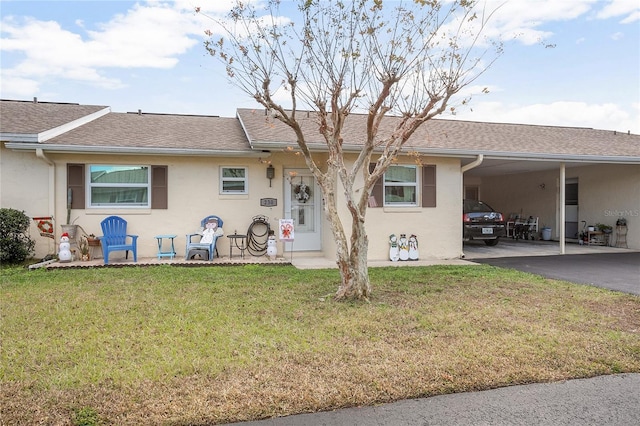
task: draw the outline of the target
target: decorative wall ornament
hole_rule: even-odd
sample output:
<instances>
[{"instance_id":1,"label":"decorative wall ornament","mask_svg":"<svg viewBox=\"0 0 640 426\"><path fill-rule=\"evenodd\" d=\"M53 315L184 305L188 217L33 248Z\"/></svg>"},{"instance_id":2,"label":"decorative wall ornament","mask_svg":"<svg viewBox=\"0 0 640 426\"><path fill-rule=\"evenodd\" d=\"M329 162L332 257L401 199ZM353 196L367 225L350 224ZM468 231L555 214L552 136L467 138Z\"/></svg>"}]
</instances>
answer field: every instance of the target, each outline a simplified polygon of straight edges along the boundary
<instances>
[{"instance_id":1,"label":"decorative wall ornament","mask_svg":"<svg viewBox=\"0 0 640 426\"><path fill-rule=\"evenodd\" d=\"M294 187L294 193L297 200L303 203L305 203L310 199L311 195L311 188L307 185L305 183L301 182L301 183L295 186Z\"/></svg>"}]
</instances>

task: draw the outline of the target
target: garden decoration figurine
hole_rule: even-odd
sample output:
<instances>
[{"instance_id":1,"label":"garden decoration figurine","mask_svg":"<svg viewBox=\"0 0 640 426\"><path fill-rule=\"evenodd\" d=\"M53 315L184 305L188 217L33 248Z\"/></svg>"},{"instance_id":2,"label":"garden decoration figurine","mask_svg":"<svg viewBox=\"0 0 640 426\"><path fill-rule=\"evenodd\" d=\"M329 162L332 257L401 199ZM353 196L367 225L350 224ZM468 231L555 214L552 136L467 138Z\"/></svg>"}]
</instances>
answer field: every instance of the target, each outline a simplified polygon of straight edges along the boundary
<instances>
[{"instance_id":1,"label":"garden decoration figurine","mask_svg":"<svg viewBox=\"0 0 640 426\"><path fill-rule=\"evenodd\" d=\"M419 255L418 254L418 247L417 236L413 233L409 238L409 260L418 260Z\"/></svg>"},{"instance_id":2,"label":"garden decoration figurine","mask_svg":"<svg viewBox=\"0 0 640 426\"><path fill-rule=\"evenodd\" d=\"M213 218L214 219L209 219L209 221L205 224L205 228L202 233L202 237L199 243L206 244L211 244L215 237L219 237L225 234L222 228L218 226L218 220Z\"/></svg>"},{"instance_id":3,"label":"garden decoration figurine","mask_svg":"<svg viewBox=\"0 0 640 426\"><path fill-rule=\"evenodd\" d=\"M59 261L62 263L70 262L72 257L71 255L69 237L68 233L63 233L61 237L59 248L59 254L58 252Z\"/></svg>"},{"instance_id":4,"label":"garden decoration figurine","mask_svg":"<svg viewBox=\"0 0 640 426\"><path fill-rule=\"evenodd\" d=\"M86 237L82 237L80 241L79 247L81 258L81 260L86 261L90 260L89 257L89 246L88 241Z\"/></svg>"},{"instance_id":5,"label":"garden decoration figurine","mask_svg":"<svg viewBox=\"0 0 640 426\"><path fill-rule=\"evenodd\" d=\"M391 261L398 261L399 259L399 252L397 238L395 234L391 234L389 238L390 244L389 257Z\"/></svg>"},{"instance_id":6,"label":"garden decoration figurine","mask_svg":"<svg viewBox=\"0 0 640 426\"><path fill-rule=\"evenodd\" d=\"M400 237L398 245L399 245L399 257L401 261L405 261L409 259L409 244L407 239L406 234L401 234Z\"/></svg>"},{"instance_id":7,"label":"garden decoration figurine","mask_svg":"<svg viewBox=\"0 0 640 426\"><path fill-rule=\"evenodd\" d=\"M267 241L267 256L268 256L270 260L275 260L277 255L277 243L275 235L274 236L274 231L270 230L269 233Z\"/></svg>"}]
</instances>

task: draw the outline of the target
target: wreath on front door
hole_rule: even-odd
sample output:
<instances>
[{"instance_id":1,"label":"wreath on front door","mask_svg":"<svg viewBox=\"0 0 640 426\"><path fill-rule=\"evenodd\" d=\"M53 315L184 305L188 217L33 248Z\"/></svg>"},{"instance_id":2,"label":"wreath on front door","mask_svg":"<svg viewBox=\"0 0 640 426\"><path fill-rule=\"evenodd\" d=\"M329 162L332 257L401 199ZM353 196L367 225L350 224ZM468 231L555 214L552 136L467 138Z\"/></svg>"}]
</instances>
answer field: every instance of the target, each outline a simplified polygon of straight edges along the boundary
<instances>
[{"instance_id":1,"label":"wreath on front door","mask_svg":"<svg viewBox=\"0 0 640 426\"><path fill-rule=\"evenodd\" d=\"M294 193L297 200L303 203L306 203L310 198L311 194L311 190L309 186L303 183L299 183L301 184L295 186L294 189Z\"/></svg>"}]
</instances>

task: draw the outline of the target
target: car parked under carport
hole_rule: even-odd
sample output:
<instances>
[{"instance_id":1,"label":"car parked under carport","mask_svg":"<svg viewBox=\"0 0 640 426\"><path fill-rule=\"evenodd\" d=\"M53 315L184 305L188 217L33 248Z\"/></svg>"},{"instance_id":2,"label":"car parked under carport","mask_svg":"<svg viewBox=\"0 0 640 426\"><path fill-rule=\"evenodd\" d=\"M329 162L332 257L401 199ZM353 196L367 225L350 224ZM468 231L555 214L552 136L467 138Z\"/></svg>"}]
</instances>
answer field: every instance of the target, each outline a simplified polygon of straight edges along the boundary
<instances>
[{"instance_id":1,"label":"car parked under carport","mask_svg":"<svg viewBox=\"0 0 640 426\"><path fill-rule=\"evenodd\" d=\"M487 246L494 246L499 242L499 238L506 236L506 229L503 215L484 202L475 200L465 199L463 202L463 241L480 240L484 241Z\"/></svg>"}]
</instances>

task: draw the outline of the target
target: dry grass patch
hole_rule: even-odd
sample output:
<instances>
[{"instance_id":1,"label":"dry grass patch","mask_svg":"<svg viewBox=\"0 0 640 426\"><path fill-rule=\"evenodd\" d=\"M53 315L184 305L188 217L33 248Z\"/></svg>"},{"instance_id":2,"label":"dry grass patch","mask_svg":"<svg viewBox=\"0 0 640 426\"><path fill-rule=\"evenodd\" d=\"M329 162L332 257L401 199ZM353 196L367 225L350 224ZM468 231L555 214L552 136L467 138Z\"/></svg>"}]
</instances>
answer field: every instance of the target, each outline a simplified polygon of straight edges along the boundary
<instances>
[{"instance_id":1,"label":"dry grass patch","mask_svg":"<svg viewBox=\"0 0 640 426\"><path fill-rule=\"evenodd\" d=\"M3 315L0 384L0 417L5 424L73 424L79 413L95 414L103 424L214 424L385 402L401 399L527 383L627 372L640 372L640 298L486 266L461 267L387 268L370 270L375 296L370 304L336 303L326 296L337 289L338 271L300 271L287 267L246 266L222 268L176 268L168 267L59 271L52 272L3 269L0 308Z\"/></svg>"}]
</instances>

